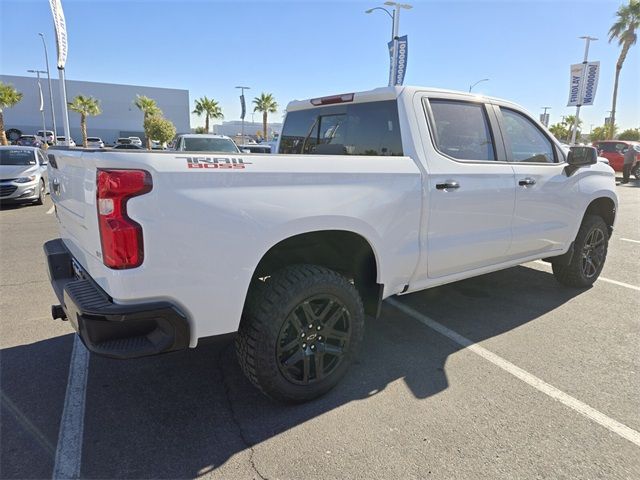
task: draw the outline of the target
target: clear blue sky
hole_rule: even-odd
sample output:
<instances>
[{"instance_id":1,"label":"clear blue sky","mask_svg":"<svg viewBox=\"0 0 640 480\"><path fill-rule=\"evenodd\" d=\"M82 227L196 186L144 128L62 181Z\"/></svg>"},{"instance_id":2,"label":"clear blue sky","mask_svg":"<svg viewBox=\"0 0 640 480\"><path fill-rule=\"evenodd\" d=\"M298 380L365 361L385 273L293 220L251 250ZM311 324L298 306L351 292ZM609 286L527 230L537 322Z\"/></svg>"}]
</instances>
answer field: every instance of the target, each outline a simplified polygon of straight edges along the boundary
<instances>
[{"instance_id":1,"label":"clear blue sky","mask_svg":"<svg viewBox=\"0 0 640 480\"><path fill-rule=\"evenodd\" d=\"M388 61L386 45L390 35L390 19L381 11L366 16L364 9L383 4L382 0L352 1L185 1L167 0L127 1L63 0L70 44L66 78L71 79L189 89L192 109L194 99L206 95L220 101L226 120L239 119L240 109L235 85L249 85L251 97L263 91L274 93L281 109L273 120L280 118L289 100L362 90L387 84ZM601 60L602 70L595 105L581 109L585 127L601 125L611 106L614 71L620 47L607 43L607 31L622 0L574 1L412 1L414 9L402 12L400 30L409 36L409 60L405 84L466 90L477 79L490 78L473 91L516 101L537 115L543 106L551 106L551 123L576 110L565 106L568 96L569 64L582 62L584 43L576 37L587 34L600 38L591 45L590 60ZM52 62L56 51L48 0L0 0L0 70L2 74L24 75L27 69L45 67L38 31L46 34ZM617 122L623 128L640 127L640 43L632 49L621 74ZM192 127L204 121L192 117Z\"/></svg>"}]
</instances>

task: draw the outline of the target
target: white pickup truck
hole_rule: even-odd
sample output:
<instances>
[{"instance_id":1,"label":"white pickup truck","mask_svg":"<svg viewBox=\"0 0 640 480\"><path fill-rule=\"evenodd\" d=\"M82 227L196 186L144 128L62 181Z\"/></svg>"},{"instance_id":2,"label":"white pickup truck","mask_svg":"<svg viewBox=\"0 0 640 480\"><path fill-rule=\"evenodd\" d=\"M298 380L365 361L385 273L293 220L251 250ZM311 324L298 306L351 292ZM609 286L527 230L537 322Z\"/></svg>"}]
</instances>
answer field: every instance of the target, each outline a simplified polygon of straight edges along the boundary
<instances>
[{"instance_id":1,"label":"white pickup truck","mask_svg":"<svg viewBox=\"0 0 640 480\"><path fill-rule=\"evenodd\" d=\"M51 282L61 303L52 307L53 318L69 319L90 351L113 358L131 358L196 347L201 338L235 332L238 357L245 373L265 394L282 401L301 402L324 394L342 378L363 337L365 315L376 316L384 299L541 259L550 261L558 282L573 287L591 286L603 268L617 207L613 169L596 161L595 148L575 147L566 155L550 133L517 105L501 100L455 92L415 87L391 87L289 103L279 146L279 155L50 149L49 181L62 238L45 243Z\"/></svg>"}]
</instances>

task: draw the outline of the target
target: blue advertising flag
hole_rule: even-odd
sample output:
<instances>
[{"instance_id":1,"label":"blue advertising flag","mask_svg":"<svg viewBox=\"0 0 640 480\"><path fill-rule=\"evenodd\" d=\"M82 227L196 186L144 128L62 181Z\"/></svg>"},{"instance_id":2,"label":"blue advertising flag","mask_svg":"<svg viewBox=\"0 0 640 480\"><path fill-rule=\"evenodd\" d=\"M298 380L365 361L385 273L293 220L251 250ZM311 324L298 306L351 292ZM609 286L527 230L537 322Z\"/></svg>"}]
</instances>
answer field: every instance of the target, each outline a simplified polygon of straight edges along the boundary
<instances>
[{"instance_id":1,"label":"blue advertising flag","mask_svg":"<svg viewBox=\"0 0 640 480\"><path fill-rule=\"evenodd\" d=\"M244 120L246 114L246 110L245 99L244 95L242 95L240 96L241 108L241 119Z\"/></svg>"},{"instance_id":2,"label":"blue advertising flag","mask_svg":"<svg viewBox=\"0 0 640 480\"><path fill-rule=\"evenodd\" d=\"M388 85L393 87L394 83L394 59L393 61L394 55L393 53L394 49L394 41L390 41L389 43L388 41L388 46L390 62L389 73L389 78Z\"/></svg>"},{"instance_id":3,"label":"blue advertising flag","mask_svg":"<svg viewBox=\"0 0 640 480\"><path fill-rule=\"evenodd\" d=\"M395 63L396 66L394 74L394 85L402 85L404 81L406 70L407 63L408 59L408 36L397 37L397 50L395 53L396 62Z\"/></svg>"}]
</instances>

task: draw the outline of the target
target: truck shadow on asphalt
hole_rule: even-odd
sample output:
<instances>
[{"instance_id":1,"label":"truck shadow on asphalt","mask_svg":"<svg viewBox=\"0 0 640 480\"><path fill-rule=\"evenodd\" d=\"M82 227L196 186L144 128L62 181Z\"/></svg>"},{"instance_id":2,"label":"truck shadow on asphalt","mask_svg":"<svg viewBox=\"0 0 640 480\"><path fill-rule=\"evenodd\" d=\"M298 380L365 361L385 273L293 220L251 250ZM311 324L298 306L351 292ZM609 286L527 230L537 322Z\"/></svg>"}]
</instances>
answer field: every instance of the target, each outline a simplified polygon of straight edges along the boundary
<instances>
[{"instance_id":1,"label":"truck shadow on asphalt","mask_svg":"<svg viewBox=\"0 0 640 480\"><path fill-rule=\"evenodd\" d=\"M461 347L386 303L380 319L369 321L363 349L358 360L341 383L327 395L310 403L294 406L279 405L264 397L245 379L238 366L230 337L217 338L193 350L139 360L119 361L92 356L87 387L82 466L82 478L191 478L216 469L234 455L323 414L355 401L363 401L384 391L392 383L402 379L411 394L421 400L447 389L446 361ZM2 350L3 426L2 465L3 477L50 477L52 465L51 446L55 447L64 398L72 335ZM549 273L523 267L511 269L402 297L398 300L476 342L500 335L535 320L579 295L581 291L560 287ZM305 451L311 454L315 445L305 445Z\"/></svg>"}]
</instances>

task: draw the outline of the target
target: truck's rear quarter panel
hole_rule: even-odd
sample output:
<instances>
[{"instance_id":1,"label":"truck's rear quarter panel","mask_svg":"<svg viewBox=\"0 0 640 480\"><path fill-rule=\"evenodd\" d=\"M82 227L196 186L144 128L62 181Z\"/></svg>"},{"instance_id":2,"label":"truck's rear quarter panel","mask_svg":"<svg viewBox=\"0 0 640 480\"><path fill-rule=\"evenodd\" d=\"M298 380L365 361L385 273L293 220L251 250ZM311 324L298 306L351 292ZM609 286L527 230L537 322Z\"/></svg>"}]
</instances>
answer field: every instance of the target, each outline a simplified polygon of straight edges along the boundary
<instances>
[{"instance_id":1,"label":"truck's rear quarter panel","mask_svg":"<svg viewBox=\"0 0 640 480\"><path fill-rule=\"evenodd\" d=\"M58 169L51 169L50 182L59 181L63 195L52 195L62 224L61 235L71 251L97 283L118 303L132 303L144 300L168 300L179 306L189 317L192 347L202 337L236 331L251 277L262 256L276 243L297 234L322 230L345 230L360 234L372 245L378 265L378 282L385 284L385 296L398 292L409 279L417 262L422 180L416 164L409 157L257 155L233 156L244 161L244 168L188 168L188 157L231 158L227 155L130 152L57 152ZM144 169L151 173L154 185L150 193L128 200L128 215L143 227L144 259L142 266L128 270L111 270L102 264L96 209L95 175L98 168Z\"/></svg>"}]
</instances>

